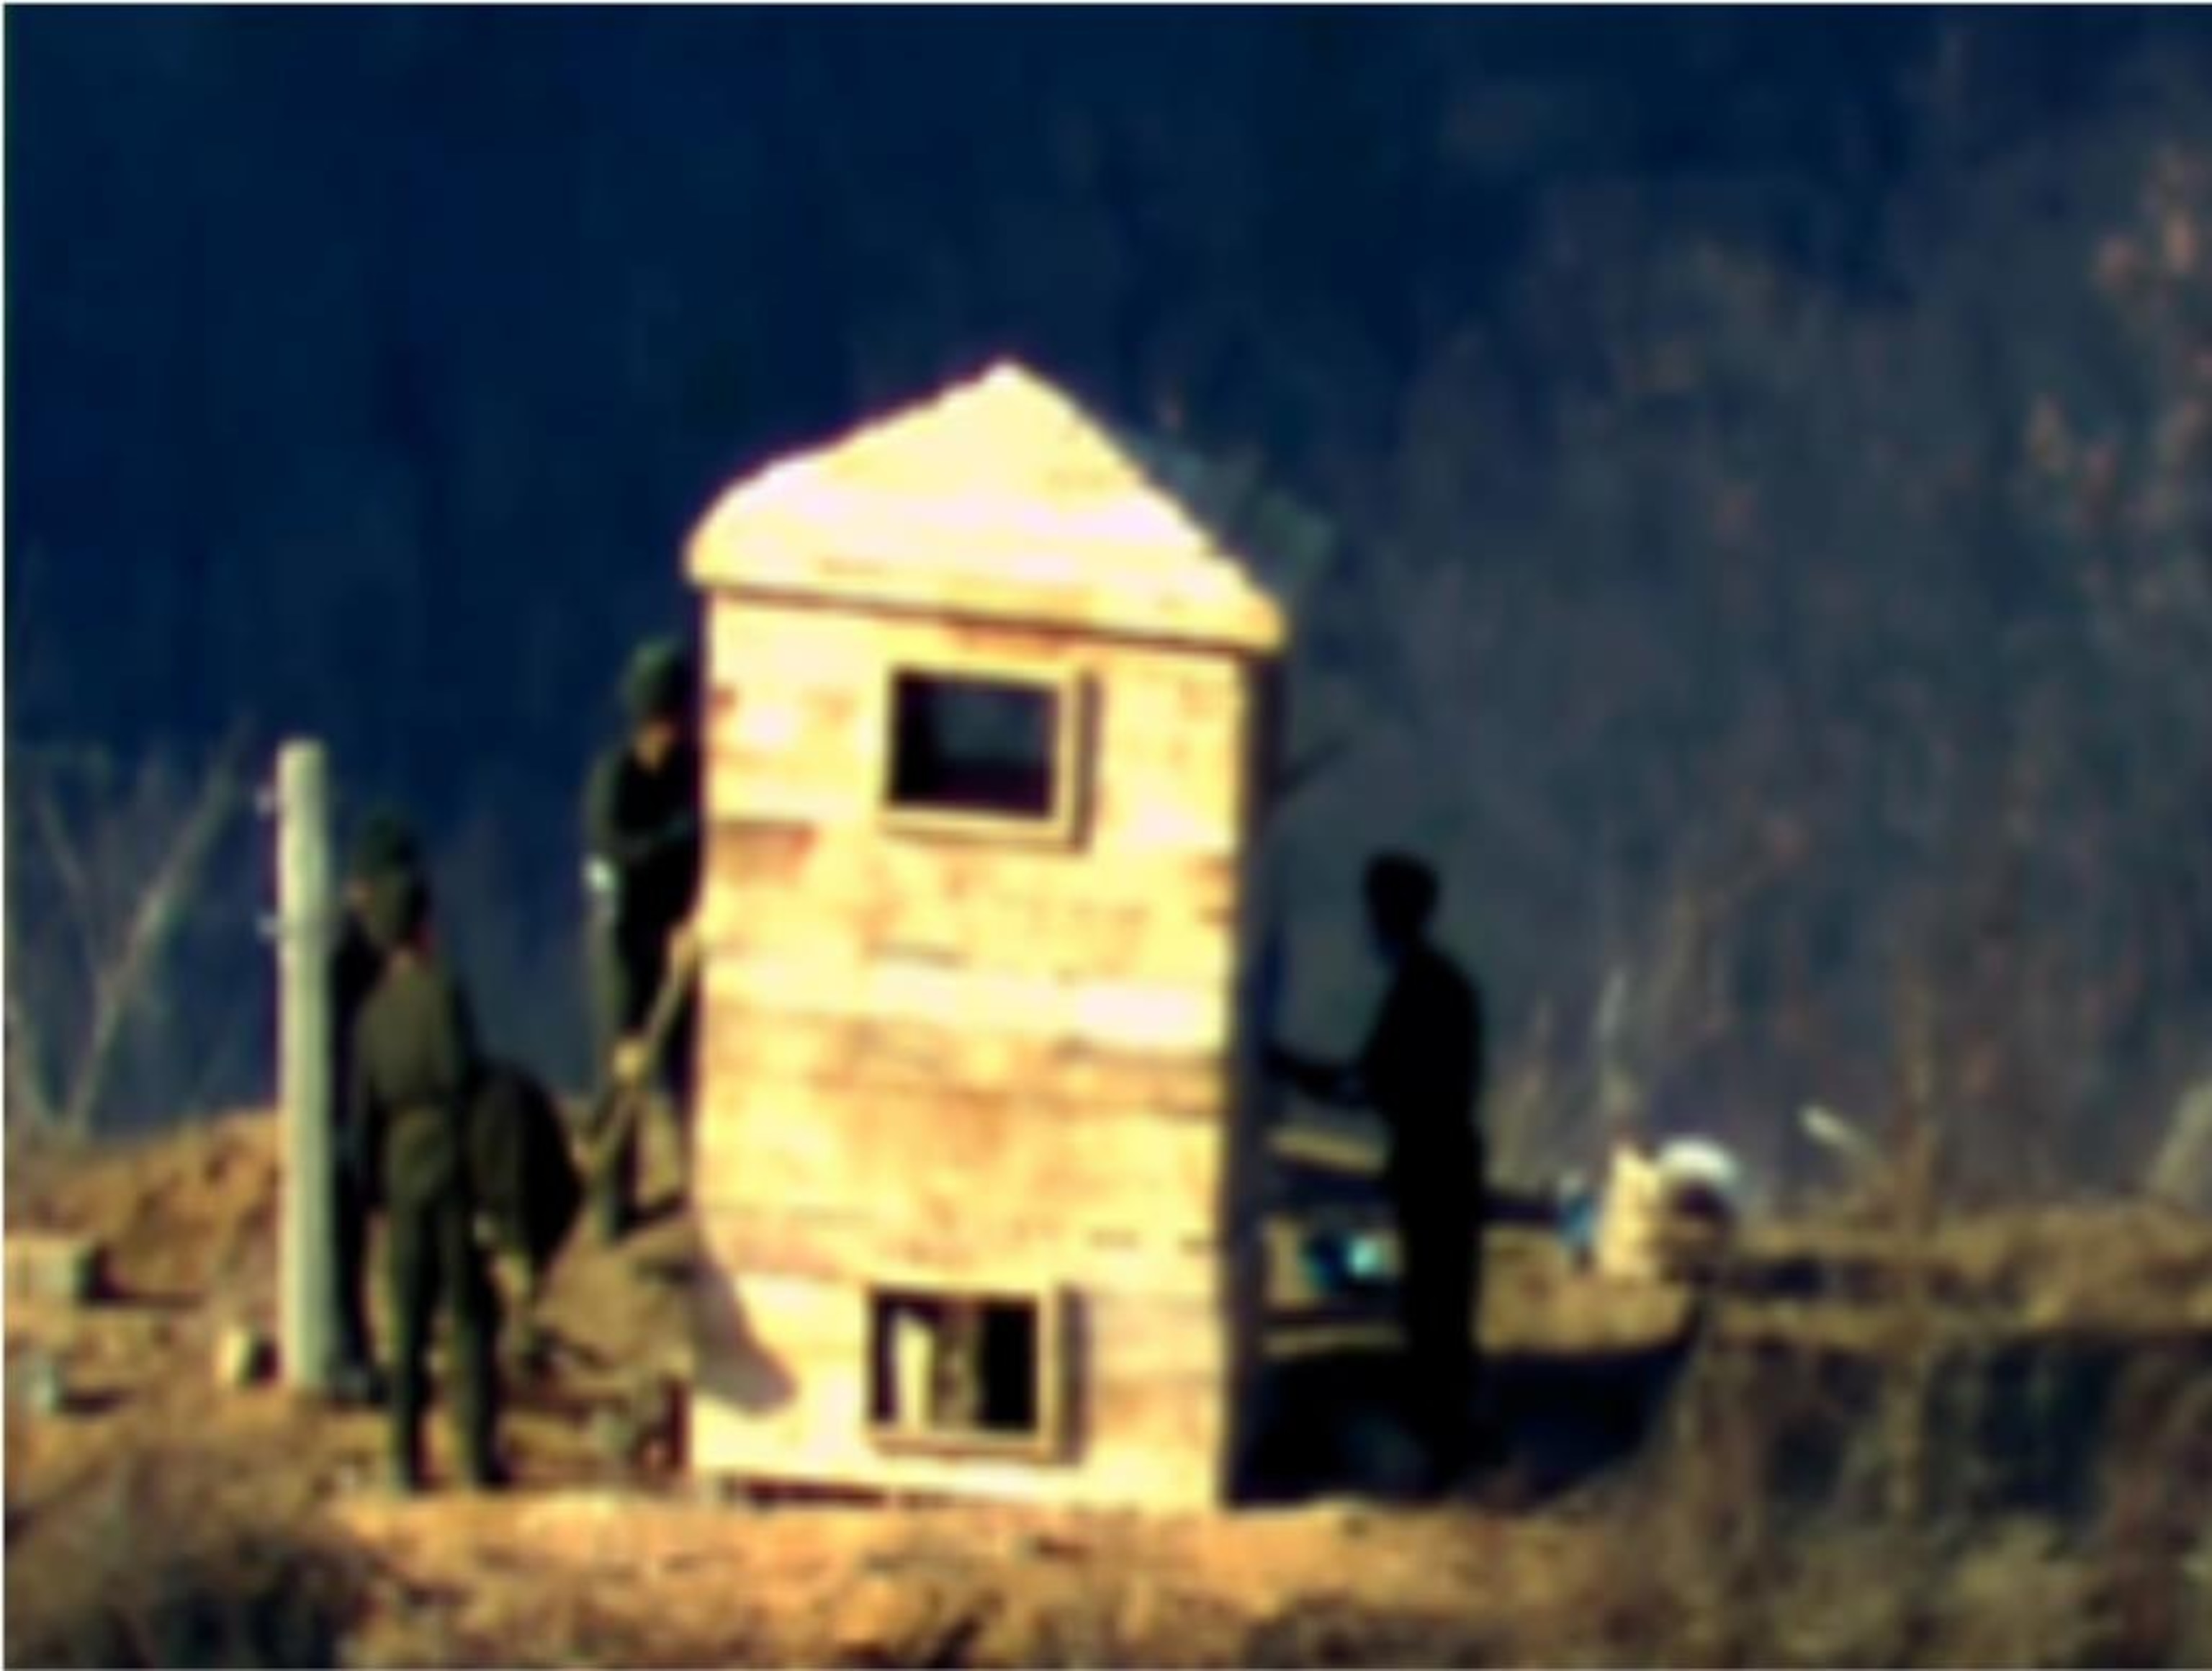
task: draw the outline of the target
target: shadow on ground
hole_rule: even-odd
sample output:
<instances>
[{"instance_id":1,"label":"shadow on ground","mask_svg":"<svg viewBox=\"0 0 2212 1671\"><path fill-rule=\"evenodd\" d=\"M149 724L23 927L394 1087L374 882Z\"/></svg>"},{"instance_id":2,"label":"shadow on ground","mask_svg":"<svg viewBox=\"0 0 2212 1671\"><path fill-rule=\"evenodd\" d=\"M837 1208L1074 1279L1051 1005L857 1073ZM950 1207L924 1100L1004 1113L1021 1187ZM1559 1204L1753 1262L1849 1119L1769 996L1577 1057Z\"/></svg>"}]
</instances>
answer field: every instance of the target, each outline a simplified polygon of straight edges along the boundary
<instances>
[{"instance_id":1,"label":"shadow on ground","mask_svg":"<svg viewBox=\"0 0 2212 1671\"><path fill-rule=\"evenodd\" d=\"M1692 1349L1686 1340L1632 1351L1505 1355L1486 1361L1478 1401L1468 1415L1478 1464L1467 1483L1478 1494L1496 1491L1528 1504L1571 1491L1629 1459L1652 1433L1680 1378ZM1392 1498L1408 1493L1419 1459L1400 1414L1400 1355L1389 1346L1361 1345L1304 1355L1270 1366L1243 1496L1249 1503L1278 1504L1344 1495Z\"/></svg>"}]
</instances>

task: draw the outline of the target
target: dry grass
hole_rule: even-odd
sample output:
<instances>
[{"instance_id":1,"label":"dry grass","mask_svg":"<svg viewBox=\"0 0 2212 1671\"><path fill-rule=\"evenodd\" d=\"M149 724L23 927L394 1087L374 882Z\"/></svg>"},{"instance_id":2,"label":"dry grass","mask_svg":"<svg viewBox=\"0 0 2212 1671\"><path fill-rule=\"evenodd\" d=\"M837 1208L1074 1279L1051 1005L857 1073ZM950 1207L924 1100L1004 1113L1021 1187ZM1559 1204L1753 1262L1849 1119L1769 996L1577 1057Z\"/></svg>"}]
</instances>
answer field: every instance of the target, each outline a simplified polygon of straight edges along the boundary
<instances>
[{"instance_id":1,"label":"dry grass","mask_svg":"<svg viewBox=\"0 0 2212 1671\"><path fill-rule=\"evenodd\" d=\"M2212 1333L2183 1326L2159 1337L2067 1331L2032 1337L1922 1314L1902 1326L1885 1316L1847 1347L1819 1333L1793 1343L1770 1326L1763 1339L1710 1337L1682 1380L1658 1441L1589 1507L1602 1534L1585 1608L1588 1632L1516 1646L1529 1662L1630 1661L1661 1664L2164 1665L2203 1663L2212 1633Z\"/></svg>"},{"instance_id":2,"label":"dry grass","mask_svg":"<svg viewBox=\"0 0 2212 1671\"><path fill-rule=\"evenodd\" d=\"M36 1583L9 1583L6 1647L9 1663L70 1667L314 1666L337 1664L357 1592L348 1559L340 1547L302 1517L265 1518L234 1502L178 1503L163 1486L159 1462L130 1459L121 1463L76 1512L66 1557L42 1561ZM10 1503L11 1546L18 1508Z\"/></svg>"},{"instance_id":3,"label":"dry grass","mask_svg":"<svg viewBox=\"0 0 2212 1671\"><path fill-rule=\"evenodd\" d=\"M413 1510L258 1526L221 1503L192 1513L160 1491L158 1463L128 1468L76 1510L83 1569L76 1583L10 1595L10 1661L55 1664L215 1664L382 1663L1178 1665L1767 1664L2148 1665L2202 1663L2212 1640L2201 1485L2212 1462L2212 1407L2204 1378L2172 1367L2122 1376L2099 1430L2081 1436L2095 1487L2077 1508L2008 1504L1987 1470L1936 1469L1911 1515L1898 1512L1880 1404L1819 1352L1789 1357L1713 1343L1700 1351L1644 1455L1565 1504L1512 1516L1475 1507L1407 1514L1382 1509L1202 1524L1011 1520L979 1509L922 1515L631 1511L486 1504L438 1520ZM1936 1420L1936 1450L1972 1442Z\"/></svg>"}]
</instances>

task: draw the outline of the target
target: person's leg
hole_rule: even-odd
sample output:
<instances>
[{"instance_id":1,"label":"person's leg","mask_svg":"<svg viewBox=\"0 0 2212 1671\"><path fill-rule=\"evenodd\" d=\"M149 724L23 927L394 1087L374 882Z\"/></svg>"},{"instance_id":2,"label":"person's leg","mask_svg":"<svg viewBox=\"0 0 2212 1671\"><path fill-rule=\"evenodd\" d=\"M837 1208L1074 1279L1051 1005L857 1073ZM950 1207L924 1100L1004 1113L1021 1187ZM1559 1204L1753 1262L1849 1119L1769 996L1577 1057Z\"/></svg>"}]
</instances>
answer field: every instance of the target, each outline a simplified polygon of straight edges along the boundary
<instances>
[{"instance_id":1,"label":"person's leg","mask_svg":"<svg viewBox=\"0 0 2212 1671\"><path fill-rule=\"evenodd\" d=\"M1470 1416L1468 1403L1473 1320L1471 1290L1473 1228L1462 1217L1425 1203L1401 1218L1404 1259L1401 1302L1405 1336L1406 1413L1428 1455L1431 1486L1440 1487L1457 1477L1464 1465Z\"/></svg>"},{"instance_id":2,"label":"person's leg","mask_svg":"<svg viewBox=\"0 0 2212 1671\"><path fill-rule=\"evenodd\" d=\"M456 1193L443 1202L438 1221L441 1282L447 1319L453 1378L452 1412L458 1448L468 1479L479 1489L497 1485L502 1479L496 1452L497 1385L496 1345L499 1328L499 1308L466 1201Z\"/></svg>"},{"instance_id":3,"label":"person's leg","mask_svg":"<svg viewBox=\"0 0 2212 1671\"><path fill-rule=\"evenodd\" d=\"M1478 1227L1466 1213L1454 1213L1439 1224L1437 1234L1435 1314L1431 1324L1435 1367L1432 1375L1435 1404L1430 1416L1432 1457L1442 1480L1455 1480L1468 1467L1475 1416L1473 1403L1475 1327L1474 1278Z\"/></svg>"},{"instance_id":4,"label":"person's leg","mask_svg":"<svg viewBox=\"0 0 2212 1671\"><path fill-rule=\"evenodd\" d=\"M392 1202L389 1217L387 1255L394 1336L391 1410L391 1461L395 1484L405 1490L419 1489L423 1478L421 1443L422 1420L428 1394L427 1358L437 1288L435 1226L428 1204L398 1198Z\"/></svg>"},{"instance_id":5,"label":"person's leg","mask_svg":"<svg viewBox=\"0 0 2212 1671\"><path fill-rule=\"evenodd\" d=\"M1425 1376L1428 1372L1428 1320L1435 1309L1430 1295L1434 1272L1418 1217L1401 1201L1394 1214L1399 1251L1397 1302L1402 1342L1396 1363L1396 1402L1407 1429L1425 1446L1427 1440Z\"/></svg>"},{"instance_id":6,"label":"person's leg","mask_svg":"<svg viewBox=\"0 0 2212 1671\"><path fill-rule=\"evenodd\" d=\"M361 1256L366 1216L361 1210L361 1192L354 1185L354 1176L343 1162L330 1168L330 1360L331 1363L331 1389L343 1396L349 1375L368 1355L368 1317L361 1302Z\"/></svg>"},{"instance_id":7,"label":"person's leg","mask_svg":"<svg viewBox=\"0 0 2212 1671\"><path fill-rule=\"evenodd\" d=\"M374 1398L374 1358L366 1312L365 1282L368 1218L362 1187L352 1169L341 1164L333 1168L331 1196L333 1362L331 1392L343 1401L367 1401Z\"/></svg>"}]
</instances>

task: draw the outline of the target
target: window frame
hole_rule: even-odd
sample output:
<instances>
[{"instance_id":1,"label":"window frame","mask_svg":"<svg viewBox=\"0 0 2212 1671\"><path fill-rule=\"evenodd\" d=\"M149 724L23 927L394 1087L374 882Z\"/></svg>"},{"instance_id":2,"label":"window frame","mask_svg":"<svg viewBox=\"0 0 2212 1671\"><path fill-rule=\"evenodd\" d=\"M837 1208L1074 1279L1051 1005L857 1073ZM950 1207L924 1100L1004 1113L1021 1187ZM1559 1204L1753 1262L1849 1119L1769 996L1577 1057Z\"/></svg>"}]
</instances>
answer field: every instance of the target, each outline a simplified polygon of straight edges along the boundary
<instances>
[{"instance_id":1,"label":"window frame","mask_svg":"<svg viewBox=\"0 0 2212 1671\"><path fill-rule=\"evenodd\" d=\"M860 1387L862 1424L871 1444L884 1454L943 1458L992 1459L1045 1464L1065 1461L1068 1454L1069 1389L1072 1384L1068 1293L1057 1284L976 1284L899 1274L866 1278L860 1287L864 1368ZM1023 1432L914 1427L880 1419L874 1414L878 1351L877 1317L884 1304L917 1299L1026 1306L1035 1317L1036 1363L1036 1422L1033 1430Z\"/></svg>"},{"instance_id":2,"label":"window frame","mask_svg":"<svg viewBox=\"0 0 2212 1671\"><path fill-rule=\"evenodd\" d=\"M877 796L879 825L889 833L988 841L1013 845L1048 848L1070 848L1079 842L1091 778L1091 680L1079 668L1042 668L1001 662L899 657L890 662L882 681L878 731L883 745ZM915 805L896 801L898 684L902 678L924 679L950 685L1012 686L1045 693L1054 704L1051 736L1052 805L1044 815Z\"/></svg>"}]
</instances>

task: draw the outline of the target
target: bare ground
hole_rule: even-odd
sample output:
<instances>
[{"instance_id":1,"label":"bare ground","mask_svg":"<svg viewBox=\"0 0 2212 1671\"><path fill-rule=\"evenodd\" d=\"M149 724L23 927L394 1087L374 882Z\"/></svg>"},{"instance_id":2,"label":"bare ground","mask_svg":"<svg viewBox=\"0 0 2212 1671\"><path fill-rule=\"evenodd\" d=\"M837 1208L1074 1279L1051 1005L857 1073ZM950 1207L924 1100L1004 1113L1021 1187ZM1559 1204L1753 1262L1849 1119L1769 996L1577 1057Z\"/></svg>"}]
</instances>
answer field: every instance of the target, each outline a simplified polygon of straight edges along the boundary
<instances>
[{"instance_id":1,"label":"bare ground","mask_svg":"<svg viewBox=\"0 0 2212 1671\"><path fill-rule=\"evenodd\" d=\"M1388 1335L1370 1318L1314 1314L1285 1338L1273 1503L1228 1516L1073 1514L972 1505L705 1504L610 1418L662 1369L684 1331L682 1225L672 1217L620 1256L579 1246L557 1271L549 1308L561 1347L546 1377L519 1391L507 1425L520 1492L399 1504L377 1494L380 1418L305 1405L278 1388L219 1390L211 1366L225 1325L272 1321L276 1159L273 1122L246 1114L131 1146L75 1152L15 1144L8 1175L9 1228L92 1235L107 1250L107 1294L86 1308L11 1307L6 1326L11 1394L33 1353L58 1361L71 1395L64 1414L34 1414L11 1394L7 1422L7 1643L10 1662L99 1663L1358 1664L1662 1662L2203 1663L2212 1644L2212 1226L2130 1208L2022 1215L1961 1227L1904 1288L1879 1239L1845 1227L1768 1237L1690 1351L1680 1295L1604 1293L1563 1272L1537 1239L1497 1239L1490 1328L1510 1455L1474 1498L1447 1507L1393 1508L1364 1495L1388 1480L1393 1442L1368 1394Z\"/></svg>"}]
</instances>

